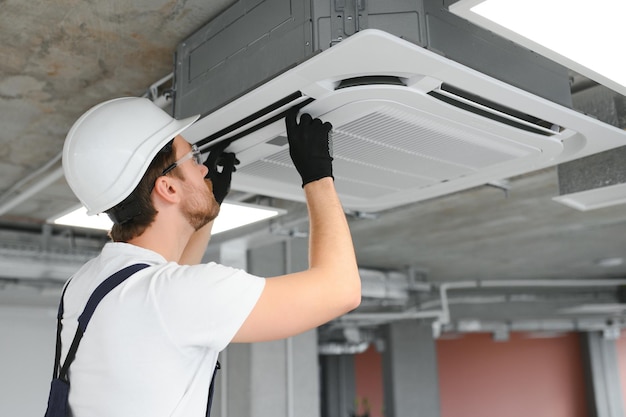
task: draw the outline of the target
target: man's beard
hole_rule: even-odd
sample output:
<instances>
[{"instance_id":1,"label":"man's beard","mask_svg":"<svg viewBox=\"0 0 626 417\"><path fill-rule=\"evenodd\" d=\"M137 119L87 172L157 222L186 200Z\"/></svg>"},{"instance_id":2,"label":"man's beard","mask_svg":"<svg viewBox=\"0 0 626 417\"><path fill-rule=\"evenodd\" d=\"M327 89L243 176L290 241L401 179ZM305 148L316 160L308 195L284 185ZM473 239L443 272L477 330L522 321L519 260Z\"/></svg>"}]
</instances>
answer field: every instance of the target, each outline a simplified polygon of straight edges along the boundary
<instances>
[{"instance_id":1,"label":"man's beard","mask_svg":"<svg viewBox=\"0 0 626 417\"><path fill-rule=\"evenodd\" d=\"M199 191L187 193L190 197L185 200L181 210L183 214L187 219L189 223L196 231L216 218L219 213L220 207L215 200L211 188L209 180L204 180L207 186Z\"/></svg>"}]
</instances>

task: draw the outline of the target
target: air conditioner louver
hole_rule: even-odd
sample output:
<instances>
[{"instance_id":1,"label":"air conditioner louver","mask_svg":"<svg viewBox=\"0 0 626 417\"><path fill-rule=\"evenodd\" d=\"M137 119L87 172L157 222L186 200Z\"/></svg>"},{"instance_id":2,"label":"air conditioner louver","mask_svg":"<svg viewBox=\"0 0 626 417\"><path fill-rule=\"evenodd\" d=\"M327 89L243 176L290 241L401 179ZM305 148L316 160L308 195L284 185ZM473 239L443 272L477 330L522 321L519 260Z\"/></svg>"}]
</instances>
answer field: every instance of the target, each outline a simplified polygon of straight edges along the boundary
<instances>
[{"instance_id":1,"label":"air conditioner louver","mask_svg":"<svg viewBox=\"0 0 626 417\"><path fill-rule=\"evenodd\" d=\"M290 161L283 119L285 111L293 105L304 106L300 109L333 124L334 171L337 189L346 208L362 211L376 211L438 196L535 170L626 144L626 133L564 107L498 81L384 32L369 29L358 33L286 72L203 118L188 130L187 139L209 147L224 140L230 141L229 150L236 152L241 164L233 180L233 189L295 200L304 199L299 178Z\"/></svg>"},{"instance_id":2,"label":"air conditioner louver","mask_svg":"<svg viewBox=\"0 0 626 417\"><path fill-rule=\"evenodd\" d=\"M502 106L456 88L444 84L436 90L428 93L431 96L450 104L468 111L514 127L535 133L550 136L563 130L553 123L519 112L513 109Z\"/></svg>"}]
</instances>

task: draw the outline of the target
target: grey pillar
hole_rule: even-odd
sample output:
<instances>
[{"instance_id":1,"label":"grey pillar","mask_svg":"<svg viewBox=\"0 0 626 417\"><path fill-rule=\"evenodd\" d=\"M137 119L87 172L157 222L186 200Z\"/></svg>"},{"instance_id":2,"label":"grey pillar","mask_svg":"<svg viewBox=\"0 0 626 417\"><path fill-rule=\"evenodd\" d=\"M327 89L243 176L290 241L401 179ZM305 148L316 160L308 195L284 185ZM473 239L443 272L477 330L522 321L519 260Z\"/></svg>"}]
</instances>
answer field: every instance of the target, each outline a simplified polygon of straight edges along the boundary
<instances>
[{"instance_id":1,"label":"grey pillar","mask_svg":"<svg viewBox=\"0 0 626 417\"><path fill-rule=\"evenodd\" d=\"M436 348L430 323L424 323L413 320L406 320L389 324L385 329L386 346L383 355L383 365L385 417L439 417L440 413Z\"/></svg>"},{"instance_id":2,"label":"grey pillar","mask_svg":"<svg viewBox=\"0 0 626 417\"><path fill-rule=\"evenodd\" d=\"M587 332L582 335L582 343L583 361L586 379L586 385L589 413L590 417L624 417L624 411L617 353L615 340L605 338L601 332Z\"/></svg>"},{"instance_id":3,"label":"grey pillar","mask_svg":"<svg viewBox=\"0 0 626 417\"><path fill-rule=\"evenodd\" d=\"M354 355L325 355L320 358L323 376L322 387L322 394L323 400L322 417L348 417L350 411L354 410L355 406L356 391L355 382Z\"/></svg>"},{"instance_id":4,"label":"grey pillar","mask_svg":"<svg viewBox=\"0 0 626 417\"><path fill-rule=\"evenodd\" d=\"M212 413L212 417L320 417L318 364L317 353L317 332L313 330L285 340L250 344L232 344L220 354L220 361L223 366L216 381L216 393ZM246 248L245 242L238 241L223 245L221 251L223 264L243 268L254 274L266 277L280 275L290 271L306 268L307 262L307 248L306 241L293 240L254 248Z\"/></svg>"}]
</instances>

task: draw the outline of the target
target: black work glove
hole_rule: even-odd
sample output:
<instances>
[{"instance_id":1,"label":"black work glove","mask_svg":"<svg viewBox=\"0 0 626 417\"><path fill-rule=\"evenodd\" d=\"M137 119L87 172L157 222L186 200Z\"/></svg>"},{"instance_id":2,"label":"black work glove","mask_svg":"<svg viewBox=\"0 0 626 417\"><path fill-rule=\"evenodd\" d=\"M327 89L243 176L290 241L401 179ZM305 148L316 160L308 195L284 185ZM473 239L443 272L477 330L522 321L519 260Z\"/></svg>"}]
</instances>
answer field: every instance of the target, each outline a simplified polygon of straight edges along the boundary
<instances>
[{"instance_id":1,"label":"black work glove","mask_svg":"<svg viewBox=\"0 0 626 417\"><path fill-rule=\"evenodd\" d=\"M223 151L230 144L226 142L218 145L211 150L207 159L203 164L208 167L208 172L205 178L210 179L212 183L213 193L216 200L220 206L230 190L232 177L232 173L236 171L236 167L240 162L233 153Z\"/></svg>"},{"instance_id":2,"label":"black work glove","mask_svg":"<svg viewBox=\"0 0 626 417\"><path fill-rule=\"evenodd\" d=\"M286 126L289 145L289 153L294 164L302 179L302 185L303 187L310 182L318 180L322 178L329 177L334 178L332 174L332 162L333 158L330 154L330 144L329 133L332 129L332 125L328 122L324 123L318 118L314 119L308 114L302 114L299 124L296 119L299 109L293 108L287 112L285 119Z\"/></svg>"}]
</instances>

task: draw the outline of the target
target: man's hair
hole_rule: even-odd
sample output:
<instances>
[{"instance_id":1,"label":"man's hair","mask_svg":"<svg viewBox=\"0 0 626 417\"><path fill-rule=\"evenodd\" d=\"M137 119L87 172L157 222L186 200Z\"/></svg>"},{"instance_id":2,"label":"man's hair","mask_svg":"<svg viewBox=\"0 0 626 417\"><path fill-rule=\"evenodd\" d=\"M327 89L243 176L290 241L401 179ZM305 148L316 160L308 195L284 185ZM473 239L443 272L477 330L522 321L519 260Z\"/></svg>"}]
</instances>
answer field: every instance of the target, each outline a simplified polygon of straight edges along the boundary
<instances>
[{"instance_id":1,"label":"man's hair","mask_svg":"<svg viewBox=\"0 0 626 417\"><path fill-rule=\"evenodd\" d=\"M176 153L172 140L165 145L157 154L154 158L137 186L129 196L119 204L107 211L108 215L113 219L114 224L109 234L112 240L116 242L127 242L133 238L141 235L154 220L157 212L153 205L151 198L151 194L155 184L156 179L162 175L163 170L174 162ZM172 175L177 175L173 171ZM120 217L120 213L125 213L121 216Z\"/></svg>"}]
</instances>

